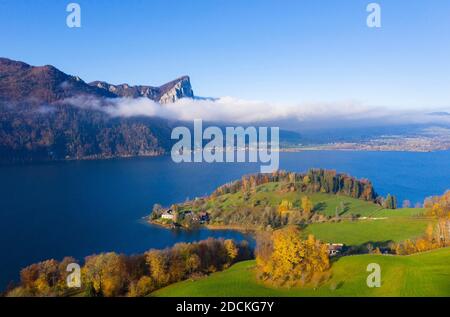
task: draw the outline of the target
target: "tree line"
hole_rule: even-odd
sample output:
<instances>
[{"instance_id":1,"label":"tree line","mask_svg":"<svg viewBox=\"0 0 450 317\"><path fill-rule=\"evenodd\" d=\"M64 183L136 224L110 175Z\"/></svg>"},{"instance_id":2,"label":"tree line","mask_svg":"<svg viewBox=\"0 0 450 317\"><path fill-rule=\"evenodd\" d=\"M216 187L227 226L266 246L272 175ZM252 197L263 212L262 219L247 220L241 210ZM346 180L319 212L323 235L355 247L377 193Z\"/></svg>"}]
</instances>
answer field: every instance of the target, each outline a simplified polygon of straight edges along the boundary
<instances>
[{"instance_id":1,"label":"tree line","mask_svg":"<svg viewBox=\"0 0 450 317\"><path fill-rule=\"evenodd\" d=\"M406 255L438 248L450 246L450 191L448 191L443 195L430 197L425 200L424 205L426 209L425 215L434 218L435 222L429 224L424 235L413 240L409 239L403 242L395 244L392 247L395 253L401 255Z\"/></svg>"},{"instance_id":2,"label":"tree line","mask_svg":"<svg viewBox=\"0 0 450 317\"><path fill-rule=\"evenodd\" d=\"M318 193L341 194L354 198L369 201L378 202L379 195L377 195L371 182L366 179L357 179L346 174L338 173L333 170L315 169L311 169L305 173L299 173L283 171L279 171L269 174L256 174L243 176L241 179L223 185L219 187L213 192L212 196L218 196L229 193L235 193L241 191L245 193L249 193L256 192L256 187L262 184L273 182L277 182L284 183L285 190L297 191L309 193Z\"/></svg>"},{"instance_id":3,"label":"tree line","mask_svg":"<svg viewBox=\"0 0 450 317\"><path fill-rule=\"evenodd\" d=\"M239 243L229 240L209 238L203 241L192 243L179 243L170 248L159 250L152 249L143 254L129 256L112 252L87 256L81 269L81 288L68 288L67 281L68 273L66 269L68 264L77 262L74 258L66 257L60 262L53 259L33 264L21 270L19 285L10 288L5 295L10 296L69 296L75 293L87 296L109 297L118 296L145 296L158 289L173 283L190 278L194 278L224 269L236 262L253 258L252 252L246 240Z\"/></svg>"}]
</instances>

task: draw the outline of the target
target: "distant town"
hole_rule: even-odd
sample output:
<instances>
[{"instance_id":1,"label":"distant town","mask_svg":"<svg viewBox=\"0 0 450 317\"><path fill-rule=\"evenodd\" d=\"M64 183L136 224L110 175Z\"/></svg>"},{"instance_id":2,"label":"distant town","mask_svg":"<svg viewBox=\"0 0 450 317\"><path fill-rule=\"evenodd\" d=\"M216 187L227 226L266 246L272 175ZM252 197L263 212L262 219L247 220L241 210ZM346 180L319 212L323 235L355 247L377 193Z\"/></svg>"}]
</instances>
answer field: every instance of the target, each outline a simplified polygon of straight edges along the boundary
<instances>
[{"instance_id":1,"label":"distant town","mask_svg":"<svg viewBox=\"0 0 450 317\"><path fill-rule=\"evenodd\" d=\"M284 148L283 151L293 152L303 150L348 150L371 151L396 151L419 152L430 152L450 149L450 129L444 128L430 128L422 131L422 134L412 135L387 135L365 141L363 140L356 142L338 142L308 146L303 146L288 148Z\"/></svg>"}]
</instances>

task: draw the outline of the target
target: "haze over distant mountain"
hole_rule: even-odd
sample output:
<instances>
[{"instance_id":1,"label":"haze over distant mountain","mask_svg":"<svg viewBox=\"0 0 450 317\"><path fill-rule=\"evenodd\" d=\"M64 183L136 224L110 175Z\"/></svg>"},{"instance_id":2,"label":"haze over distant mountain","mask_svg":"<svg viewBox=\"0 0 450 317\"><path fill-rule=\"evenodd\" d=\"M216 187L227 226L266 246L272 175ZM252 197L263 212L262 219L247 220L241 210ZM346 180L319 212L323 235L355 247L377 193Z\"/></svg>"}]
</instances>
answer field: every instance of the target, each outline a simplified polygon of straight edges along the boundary
<instances>
[{"instance_id":1,"label":"haze over distant mountain","mask_svg":"<svg viewBox=\"0 0 450 317\"><path fill-rule=\"evenodd\" d=\"M434 116L446 116L444 117L450 116L450 113L448 112L443 111L439 112L433 112L429 113L429 115Z\"/></svg>"},{"instance_id":2,"label":"haze over distant mountain","mask_svg":"<svg viewBox=\"0 0 450 317\"><path fill-rule=\"evenodd\" d=\"M181 121L190 129L194 118L203 118L205 128L210 122L223 127L229 124L285 127L280 132L280 144L284 147L331 144L331 148L386 150L403 150L424 151L450 148L450 136L449 112L444 111L427 112L417 111L413 112L385 111L357 104L317 105L281 105L256 101L241 100L230 97L215 98L200 98L195 96L188 76L184 76L158 87L143 85L113 84L102 81L87 83L77 76L69 75L50 65L36 67L25 63L0 57L0 162L111 158L131 156L153 156L168 153L174 141L170 138L173 125Z\"/></svg>"},{"instance_id":3,"label":"haze over distant mountain","mask_svg":"<svg viewBox=\"0 0 450 317\"><path fill-rule=\"evenodd\" d=\"M159 87L144 86L114 85L98 81L88 84L78 77L67 74L50 65L36 67L25 63L0 57L0 161L16 161L68 159L103 158L120 156L157 155L168 151L170 139L170 130L167 120L159 118L142 117L134 118L112 118L105 113L94 109L86 109L72 106L67 100L82 96L103 99L126 97L134 98L145 97L162 104L174 102L182 98L193 98L194 96L189 77L184 76Z\"/></svg>"}]
</instances>

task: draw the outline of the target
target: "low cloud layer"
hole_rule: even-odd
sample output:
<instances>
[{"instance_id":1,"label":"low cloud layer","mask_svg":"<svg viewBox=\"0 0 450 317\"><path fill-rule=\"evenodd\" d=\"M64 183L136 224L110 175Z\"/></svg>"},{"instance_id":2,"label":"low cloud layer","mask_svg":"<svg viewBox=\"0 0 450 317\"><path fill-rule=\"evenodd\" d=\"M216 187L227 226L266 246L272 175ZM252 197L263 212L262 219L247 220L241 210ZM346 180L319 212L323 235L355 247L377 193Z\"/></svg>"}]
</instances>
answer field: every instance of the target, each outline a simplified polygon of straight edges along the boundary
<instances>
[{"instance_id":1,"label":"low cloud layer","mask_svg":"<svg viewBox=\"0 0 450 317\"><path fill-rule=\"evenodd\" d=\"M357 121L361 122L370 121L382 124L417 123L450 123L450 115L445 114L446 109L429 109L397 110L384 107L372 107L356 102L285 104L277 104L260 101L245 100L229 97L214 99L181 99L174 103L162 105L146 98L131 98L101 99L85 97L69 98L63 102L79 107L99 110L107 113L113 117L132 117L139 116L160 117L172 120L189 121L200 119L211 122L232 123L242 124L284 121L297 122L344 122ZM437 113L431 115L432 111Z\"/></svg>"}]
</instances>

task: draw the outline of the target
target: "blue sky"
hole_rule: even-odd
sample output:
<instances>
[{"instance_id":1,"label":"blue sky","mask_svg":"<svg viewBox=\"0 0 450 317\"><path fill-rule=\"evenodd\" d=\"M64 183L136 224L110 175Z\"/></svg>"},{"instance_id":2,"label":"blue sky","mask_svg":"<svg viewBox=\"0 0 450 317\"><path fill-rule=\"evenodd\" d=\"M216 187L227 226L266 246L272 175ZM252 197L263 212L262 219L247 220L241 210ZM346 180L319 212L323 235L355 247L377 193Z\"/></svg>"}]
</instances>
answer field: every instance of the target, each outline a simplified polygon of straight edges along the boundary
<instances>
[{"instance_id":1,"label":"blue sky","mask_svg":"<svg viewBox=\"0 0 450 317\"><path fill-rule=\"evenodd\" d=\"M65 1L61 0L0 0L0 56L21 60L34 65L52 64L68 73L78 75L86 81L103 80L113 83L121 83L158 85L184 74L190 75L195 94L202 96L231 96L244 99L288 102L328 102L357 101L371 106L404 107L450 107L450 0L403 0L377 1L382 7L382 28L372 30L366 26L366 5L372 1L350 0L281 0L126 0ZM66 26L66 5L71 2L80 3L82 11L82 28L72 30Z\"/></svg>"}]
</instances>

